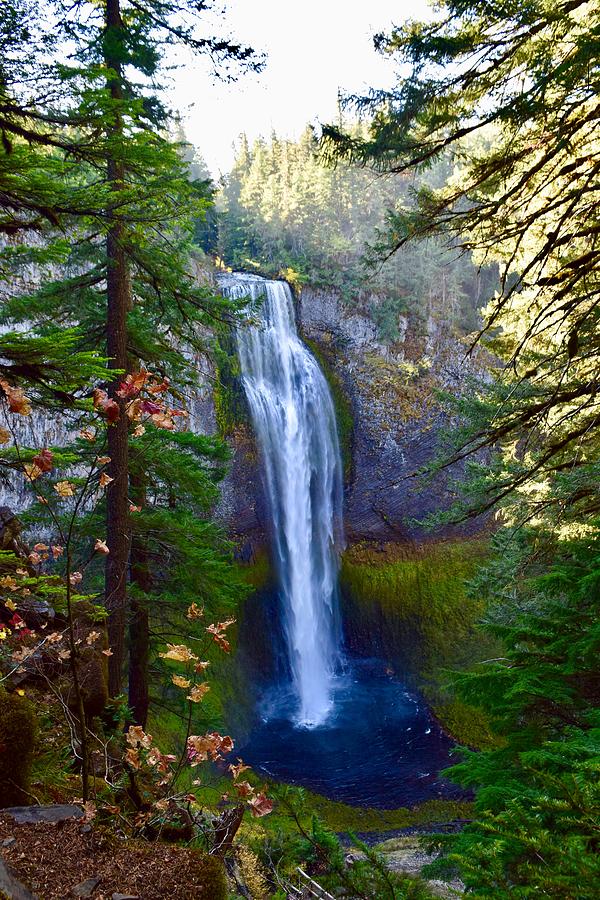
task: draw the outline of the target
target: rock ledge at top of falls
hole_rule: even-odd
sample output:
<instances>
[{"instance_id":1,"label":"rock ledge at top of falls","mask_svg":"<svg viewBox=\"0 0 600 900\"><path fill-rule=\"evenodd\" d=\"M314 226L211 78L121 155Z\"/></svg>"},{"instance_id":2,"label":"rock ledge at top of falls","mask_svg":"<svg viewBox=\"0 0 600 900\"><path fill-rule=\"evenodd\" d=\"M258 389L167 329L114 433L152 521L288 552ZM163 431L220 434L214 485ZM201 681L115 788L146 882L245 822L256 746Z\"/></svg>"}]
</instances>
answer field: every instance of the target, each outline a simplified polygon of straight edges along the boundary
<instances>
[{"instance_id":1,"label":"rock ledge at top of falls","mask_svg":"<svg viewBox=\"0 0 600 900\"><path fill-rule=\"evenodd\" d=\"M466 344L440 324L430 319L416 336L407 318L399 319L399 340L393 345L382 344L373 321L358 308L345 305L334 291L304 287L296 304L300 334L317 346L328 367L336 376L351 404L353 416L352 467L346 482L344 512L346 537L349 542L365 541L409 543L465 537L481 532L484 523L476 520L465 525L428 530L416 523L431 513L448 508L454 498L451 485L463 473L459 465L423 483L411 476L437 453L442 429L450 425L448 415L439 405L434 392L440 388L460 394L468 378L485 372L478 360L465 359ZM257 451L249 427L242 422L233 437L234 457L229 475L225 479L219 513L241 545L243 558L250 561L253 549L264 541L268 530L268 512L262 487ZM207 423L214 415L205 402L203 419Z\"/></svg>"}]
</instances>

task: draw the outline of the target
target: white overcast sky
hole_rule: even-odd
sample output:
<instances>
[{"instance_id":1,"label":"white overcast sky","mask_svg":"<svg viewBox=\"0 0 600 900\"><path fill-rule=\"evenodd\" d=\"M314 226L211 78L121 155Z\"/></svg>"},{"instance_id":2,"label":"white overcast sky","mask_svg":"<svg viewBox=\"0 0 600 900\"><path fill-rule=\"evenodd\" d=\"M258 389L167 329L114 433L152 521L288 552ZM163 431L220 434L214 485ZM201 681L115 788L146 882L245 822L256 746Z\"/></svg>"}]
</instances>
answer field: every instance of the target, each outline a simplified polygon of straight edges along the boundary
<instances>
[{"instance_id":1,"label":"white overcast sky","mask_svg":"<svg viewBox=\"0 0 600 900\"><path fill-rule=\"evenodd\" d=\"M251 140L260 135L268 136L273 128L282 137L297 137L307 122L331 121L335 114L338 91L357 92L372 86L387 86L393 82L393 63L374 52L372 35L406 19L420 19L428 16L428 0L368 0L361 2L338 0L226 0L226 30L230 36L267 54L266 67L261 74L246 74L234 83L214 82L205 61L188 61L172 75L173 83L168 92L169 103L181 113L188 138L202 153L214 176L229 170L233 157L232 145L240 133L245 132Z\"/></svg>"}]
</instances>

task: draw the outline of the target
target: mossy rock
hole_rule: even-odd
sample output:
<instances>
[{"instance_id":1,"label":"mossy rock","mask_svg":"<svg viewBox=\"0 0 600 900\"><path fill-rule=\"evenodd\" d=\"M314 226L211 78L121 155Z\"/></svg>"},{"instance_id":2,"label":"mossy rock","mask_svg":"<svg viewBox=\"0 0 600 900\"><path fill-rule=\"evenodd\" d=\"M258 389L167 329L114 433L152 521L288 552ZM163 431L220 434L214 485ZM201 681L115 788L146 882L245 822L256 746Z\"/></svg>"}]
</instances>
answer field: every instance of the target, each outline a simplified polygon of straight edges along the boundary
<instances>
[{"instance_id":1,"label":"mossy rock","mask_svg":"<svg viewBox=\"0 0 600 900\"><path fill-rule=\"evenodd\" d=\"M15 693L10 693L0 689L0 808L29 804L31 798L29 792L30 776L37 733L37 719L33 705L25 698Z\"/></svg>"},{"instance_id":2,"label":"mossy rock","mask_svg":"<svg viewBox=\"0 0 600 900\"><path fill-rule=\"evenodd\" d=\"M223 864L216 857L204 854L195 850L190 856L187 873L191 882L193 882L195 890L194 895L195 900L227 900L228 896L227 878Z\"/></svg>"},{"instance_id":3,"label":"mossy rock","mask_svg":"<svg viewBox=\"0 0 600 900\"><path fill-rule=\"evenodd\" d=\"M352 474L354 433L354 417L351 399L341 376L335 368L335 357L333 349L306 337L306 335L302 335L303 340L317 360L329 387L334 406L345 482L350 482Z\"/></svg>"},{"instance_id":4,"label":"mossy rock","mask_svg":"<svg viewBox=\"0 0 600 900\"><path fill-rule=\"evenodd\" d=\"M108 637L105 623L98 618L97 608L90 602L83 600L73 604L73 619L75 640L78 644L80 655L77 667L85 714L88 719L101 714L105 708L108 701L108 659L103 651L108 650ZM69 681L66 695L69 706L76 712L76 701L74 688ZM99 634L97 638L88 643L88 638L93 634Z\"/></svg>"},{"instance_id":5,"label":"mossy rock","mask_svg":"<svg viewBox=\"0 0 600 900\"><path fill-rule=\"evenodd\" d=\"M444 728L458 743L478 749L497 745L486 712L466 704L454 695L451 672L469 670L480 660L500 655L501 644L477 626L485 608L483 601L468 592L465 585L485 558L488 546L485 538L461 541L433 543L415 547L390 544L384 546L352 545L342 557L341 578L346 640L351 649L360 654L380 657L410 684L423 691L434 713Z\"/></svg>"}]
</instances>

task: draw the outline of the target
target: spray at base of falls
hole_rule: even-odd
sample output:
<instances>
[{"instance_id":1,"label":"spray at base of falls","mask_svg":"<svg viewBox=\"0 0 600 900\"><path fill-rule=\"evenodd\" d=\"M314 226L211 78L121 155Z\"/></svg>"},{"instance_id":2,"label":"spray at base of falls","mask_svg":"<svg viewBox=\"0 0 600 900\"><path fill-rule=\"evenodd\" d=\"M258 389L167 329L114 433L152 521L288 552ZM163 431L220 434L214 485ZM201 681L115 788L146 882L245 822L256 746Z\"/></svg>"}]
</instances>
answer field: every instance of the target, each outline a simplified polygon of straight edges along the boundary
<instances>
[{"instance_id":1,"label":"spray at base of falls","mask_svg":"<svg viewBox=\"0 0 600 900\"><path fill-rule=\"evenodd\" d=\"M332 706L333 680L340 661L341 630L338 613L339 550L342 544L342 469L334 408L328 385L314 357L297 335L291 290L285 282L266 280L253 275L234 274L219 278L222 293L233 298L251 297L258 307L257 322L237 328L237 342L243 383L263 461L263 473L273 521L273 538L293 688L299 702L294 717L297 723L308 727L323 724Z\"/></svg>"}]
</instances>

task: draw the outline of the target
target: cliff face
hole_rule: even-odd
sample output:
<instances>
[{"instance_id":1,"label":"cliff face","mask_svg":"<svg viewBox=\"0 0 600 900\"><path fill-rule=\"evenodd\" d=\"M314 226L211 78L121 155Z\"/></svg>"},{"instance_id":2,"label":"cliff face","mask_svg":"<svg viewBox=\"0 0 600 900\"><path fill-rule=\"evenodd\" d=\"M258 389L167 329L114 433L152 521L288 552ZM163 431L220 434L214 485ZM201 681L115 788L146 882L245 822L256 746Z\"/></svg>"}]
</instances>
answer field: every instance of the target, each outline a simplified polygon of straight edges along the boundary
<instances>
[{"instance_id":1,"label":"cliff face","mask_svg":"<svg viewBox=\"0 0 600 900\"><path fill-rule=\"evenodd\" d=\"M347 540L409 543L475 534L483 527L478 521L459 528L446 528L431 532L415 523L430 513L447 507L453 499L451 484L462 477L458 466L426 482L411 476L436 454L445 429L452 423L434 395L437 387L459 394L469 377L481 375L483 368L474 361L465 359L466 345L432 320L418 327L404 319L399 322L400 341L391 346L380 343L375 326L364 310L343 304L335 292L304 287L297 301L297 315L300 332L315 350L337 395L338 410L346 459L345 524ZM264 544L268 536L269 516L262 485L258 453L247 415L240 381L226 387L236 395L236 416L229 429L233 456L216 514L238 542L242 558L249 562L256 548ZM212 434L219 429L214 386L219 377L208 357L202 356L196 360L200 383L190 404L190 428ZM35 446L62 445L68 437L69 422L39 412L19 424L21 443ZM32 499L16 480L0 483L0 503L22 511Z\"/></svg>"},{"instance_id":2,"label":"cliff face","mask_svg":"<svg viewBox=\"0 0 600 900\"><path fill-rule=\"evenodd\" d=\"M460 393L469 377L483 374L478 362L465 359L466 345L431 320L418 329L405 320L400 322L401 340L391 347L380 343L375 326L365 313L344 305L334 292L304 288L298 300L297 313L301 333L314 347L328 373L340 386L351 408L352 434L343 436L352 460L346 468L345 527L349 543L363 540L406 543L452 537L463 537L481 530L481 522L429 531L415 523L430 513L447 508L453 499L452 482L461 478L461 469L457 466L426 482L411 475L436 455L444 431L451 423L436 397L436 388ZM235 428L231 439L235 450L231 471L226 480L219 512L230 529L240 540L243 555L251 556L252 548L263 541L268 529L268 515L262 489L258 457L249 425L244 422Z\"/></svg>"}]
</instances>

